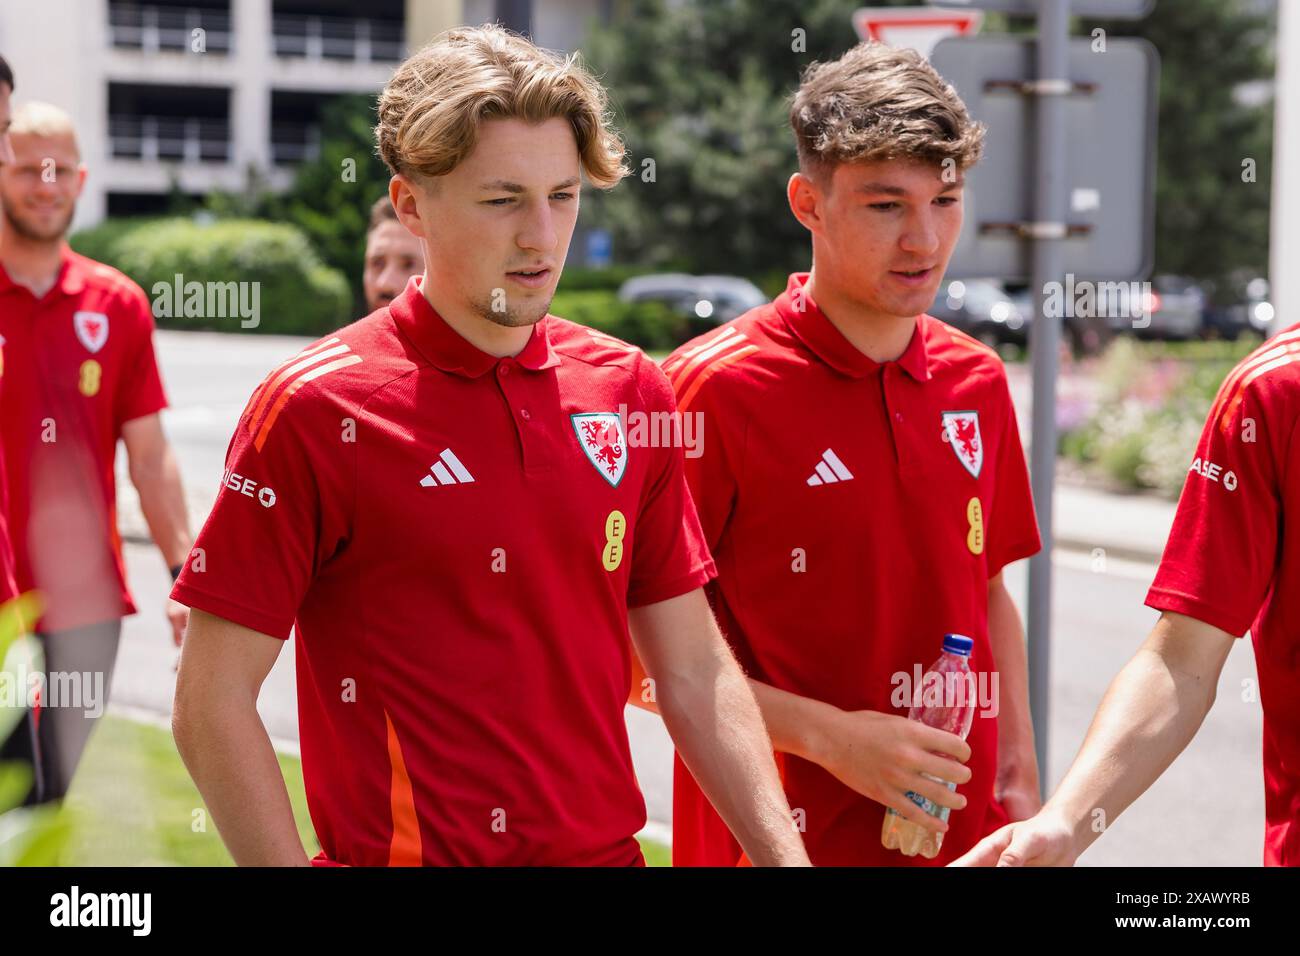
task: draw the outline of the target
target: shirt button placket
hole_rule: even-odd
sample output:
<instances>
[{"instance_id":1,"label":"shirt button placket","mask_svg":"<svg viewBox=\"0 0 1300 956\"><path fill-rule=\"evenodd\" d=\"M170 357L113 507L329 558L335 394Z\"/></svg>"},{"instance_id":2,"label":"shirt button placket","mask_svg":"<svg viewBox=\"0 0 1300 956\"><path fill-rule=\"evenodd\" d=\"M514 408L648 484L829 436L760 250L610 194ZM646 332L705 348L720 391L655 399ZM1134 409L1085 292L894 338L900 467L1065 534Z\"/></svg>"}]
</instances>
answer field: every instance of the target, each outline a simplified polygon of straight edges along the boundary
<instances>
[{"instance_id":1,"label":"shirt button placket","mask_svg":"<svg viewBox=\"0 0 1300 956\"><path fill-rule=\"evenodd\" d=\"M897 385L897 368L892 362L883 367L883 392L886 405L886 414L889 421L891 437L893 441L896 460L900 466L907 464L908 455L903 430L904 416L899 407L900 401Z\"/></svg>"},{"instance_id":2,"label":"shirt button placket","mask_svg":"<svg viewBox=\"0 0 1300 956\"><path fill-rule=\"evenodd\" d=\"M531 429L525 432L522 423L530 422L531 416L522 400L526 398L527 388L526 377L519 374L512 359L506 358L499 361L497 371L500 388L509 408L512 412L511 418L518 437L525 470L536 467L539 461L538 449L530 443Z\"/></svg>"}]
</instances>

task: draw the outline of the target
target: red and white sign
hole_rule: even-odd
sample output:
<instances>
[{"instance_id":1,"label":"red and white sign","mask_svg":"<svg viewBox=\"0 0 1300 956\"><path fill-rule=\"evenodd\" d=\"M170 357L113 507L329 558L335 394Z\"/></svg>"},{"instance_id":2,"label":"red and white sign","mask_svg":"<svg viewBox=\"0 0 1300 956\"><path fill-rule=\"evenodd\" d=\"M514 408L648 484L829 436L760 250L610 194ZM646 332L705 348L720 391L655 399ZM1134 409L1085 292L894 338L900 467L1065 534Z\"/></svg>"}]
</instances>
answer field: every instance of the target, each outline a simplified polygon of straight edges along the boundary
<instances>
[{"instance_id":1,"label":"red and white sign","mask_svg":"<svg viewBox=\"0 0 1300 956\"><path fill-rule=\"evenodd\" d=\"M874 40L890 46L915 49L927 58L939 41L952 36L966 36L978 33L983 20L983 10L953 10L930 7L903 7L881 8L865 7L856 10L852 16L853 26L862 40Z\"/></svg>"}]
</instances>

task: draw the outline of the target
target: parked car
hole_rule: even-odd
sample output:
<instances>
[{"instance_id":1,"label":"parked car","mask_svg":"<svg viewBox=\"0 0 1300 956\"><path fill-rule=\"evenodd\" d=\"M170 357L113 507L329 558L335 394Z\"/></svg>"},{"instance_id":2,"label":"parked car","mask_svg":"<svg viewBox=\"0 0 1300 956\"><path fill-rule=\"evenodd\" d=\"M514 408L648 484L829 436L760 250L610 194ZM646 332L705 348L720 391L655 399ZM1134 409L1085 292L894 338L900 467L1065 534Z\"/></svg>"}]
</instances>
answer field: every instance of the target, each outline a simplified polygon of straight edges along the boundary
<instances>
[{"instance_id":1,"label":"parked car","mask_svg":"<svg viewBox=\"0 0 1300 956\"><path fill-rule=\"evenodd\" d=\"M755 285L746 278L724 275L707 275L697 276L681 273L661 273L634 277L623 283L618 292L619 299L628 302L660 301L664 303L686 319L692 334L700 334L769 301L767 296Z\"/></svg>"},{"instance_id":2,"label":"parked car","mask_svg":"<svg viewBox=\"0 0 1300 956\"><path fill-rule=\"evenodd\" d=\"M1143 316L1141 309L1126 312L1119 321L1127 325L1139 338L1184 340L1199 336L1202 331L1206 297L1203 288L1193 280L1185 277L1169 275L1157 275L1151 281L1149 324L1144 327L1134 327L1133 316Z\"/></svg>"},{"instance_id":3,"label":"parked car","mask_svg":"<svg viewBox=\"0 0 1300 956\"><path fill-rule=\"evenodd\" d=\"M1063 339L1069 346L1073 355L1077 358L1101 353L1114 337L1115 333L1108 318L1101 315L1079 315L1070 313L1061 317L1062 327L1061 334ZM1018 285L1014 288L1008 288L1008 296L1025 317L1026 329L1030 326L1037 316L1038 306L1027 286Z\"/></svg>"},{"instance_id":4,"label":"parked car","mask_svg":"<svg viewBox=\"0 0 1300 956\"><path fill-rule=\"evenodd\" d=\"M1024 303L1018 303L1008 296L998 281L985 279L944 281L928 314L953 326L991 347L1007 344L1022 346L1027 342L1027 332L1032 308L1026 309Z\"/></svg>"},{"instance_id":5,"label":"parked car","mask_svg":"<svg viewBox=\"0 0 1300 956\"><path fill-rule=\"evenodd\" d=\"M1096 323L1111 334L1130 334L1143 339L1184 340L1194 338L1202 333L1206 295L1204 289L1193 280L1181 276L1160 275L1147 282L1136 280L1089 280L1094 294L1092 300ZM1086 301L1083 280L1075 280L1076 310Z\"/></svg>"},{"instance_id":6,"label":"parked car","mask_svg":"<svg viewBox=\"0 0 1300 956\"><path fill-rule=\"evenodd\" d=\"M1206 338L1221 338L1234 341L1243 333L1267 335L1275 311L1269 299L1269 282L1261 277L1237 277L1207 288L1209 302L1204 310L1202 336Z\"/></svg>"}]
</instances>

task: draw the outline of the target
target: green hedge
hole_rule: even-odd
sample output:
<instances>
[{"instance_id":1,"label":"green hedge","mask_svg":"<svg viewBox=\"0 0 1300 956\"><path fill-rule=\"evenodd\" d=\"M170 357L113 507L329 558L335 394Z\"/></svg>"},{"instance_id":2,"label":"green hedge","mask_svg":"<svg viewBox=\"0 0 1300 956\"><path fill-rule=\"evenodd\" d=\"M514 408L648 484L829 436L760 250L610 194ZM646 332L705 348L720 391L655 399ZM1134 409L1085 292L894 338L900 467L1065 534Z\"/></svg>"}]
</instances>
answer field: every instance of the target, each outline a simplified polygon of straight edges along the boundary
<instances>
[{"instance_id":1,"label":"green hedge","mask_svg":"<svg viewBox=\"0 0 1300 956\"><path fill-rule=\"evenodd\" d=\"M341 273L322 264L302 232L294 226L253 219L221 219L207 224L176 217L111 219L73 236L70 242L78 252L118 268L140 284L152 302L159 327L311 335L321 335L353 320L350 291ZM660 302L624 303L617 298L617 289L630 277L648 272L644 267L620 266L597 270L578 267L565 270L550 312L608 333L650 351L669 351L701 330ZM225 315L186 315L176 304L175 277L179 273L185 283L259 283L259 324L246 330L240 315L228 308Z\"/></svg>"},{"instance_id":2,"label":"green hedge","mask_svg":"<svg viewBox=\"0 0 1300 956\"><path fill-rule=\"evenodd\" d=\"M116 263L116 248L123 238L135 230L153 225L163 220L156 218L131 217L106 219L95 227L77 232L70 237L69 242L75 251L92 259L118 267Z\"/></svg>"},{"instance_id":3,"label":"green hedge","mask_svg":"<svg viewBox=\"0 0 1300 956\"><path fill-rule=\"evenodd\" d=\"M617 292L621 285L630 278L651 273L655 270L640 266L621 265L598 269L581 266L566 266L559 282L558 292L599 291Z\"/></svg>"},{"instance_id":4,"label":"green hedge","mask_svg":"<svg viewBox=\"0 0 1300 956\"><path fill-rule=\"evenodd\" d=\"M353 320L350 291L342 274L323 265L302 232L290 225L238 218L203 224L186 218L146 220L113 220L73 237L72 246L81 253L116 267L138 283L150 299L158 325L165 328L246 331L279 334L321 335ZM225 287L236 282L244 309L236 309L233 300L223 307L221 295L208 295ZM176 275L182 276L181 297L176 297ZM203 297L194 298L195 283L202 283Z\"/></svg>"},{"instance_id":5,"label":"green hedge","mask_svg":"<svg viewBox=\"0 0 1300 956\"><path fill-rule=\"evenodd\" d=\"M548 311L555 315L603 331L649 351L671 350L690 337L686 319L673 313L665 304L657 302L628 303L620 301L614 292L595 290L582 291L558 291Z\"/></svg>"}]
</instances>

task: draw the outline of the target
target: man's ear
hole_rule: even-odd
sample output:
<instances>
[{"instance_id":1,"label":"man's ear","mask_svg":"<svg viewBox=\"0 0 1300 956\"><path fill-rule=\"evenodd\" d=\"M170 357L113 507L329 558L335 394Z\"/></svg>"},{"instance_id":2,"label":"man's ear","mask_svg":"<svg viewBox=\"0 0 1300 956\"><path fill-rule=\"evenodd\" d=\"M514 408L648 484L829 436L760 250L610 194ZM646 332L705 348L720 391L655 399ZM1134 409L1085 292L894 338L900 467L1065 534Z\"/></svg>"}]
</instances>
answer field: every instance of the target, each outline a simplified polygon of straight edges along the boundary
<instances>
[{"instance_id":1,"label":"man's ear","mask_svg":"<svg viewBox=\"0 0 1300 956\"><path fill-rule=\"evenodd\" d=\"M802 172L794 172L787 183L787 197L790 208L796 219L810 231L816 233L820 231L822 226L824 197L821 189L816 180Z\"/></svg>"},{"instance_id":2,"label":"man's ear","mask_svg":"<svg viewBox=\"0 0 1300 956\"><path fill-rule=\"evenodd\" d=\"M419 239L424 240L422 220L417 199L417 191L421 188L413 179L404 174L399 173L390 178L389 191L389 198L399 221L412 235Z\"/></svg>"}]
</instances>

